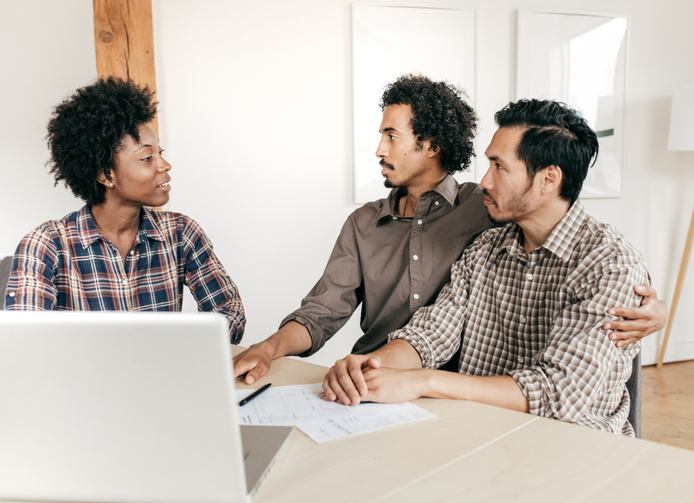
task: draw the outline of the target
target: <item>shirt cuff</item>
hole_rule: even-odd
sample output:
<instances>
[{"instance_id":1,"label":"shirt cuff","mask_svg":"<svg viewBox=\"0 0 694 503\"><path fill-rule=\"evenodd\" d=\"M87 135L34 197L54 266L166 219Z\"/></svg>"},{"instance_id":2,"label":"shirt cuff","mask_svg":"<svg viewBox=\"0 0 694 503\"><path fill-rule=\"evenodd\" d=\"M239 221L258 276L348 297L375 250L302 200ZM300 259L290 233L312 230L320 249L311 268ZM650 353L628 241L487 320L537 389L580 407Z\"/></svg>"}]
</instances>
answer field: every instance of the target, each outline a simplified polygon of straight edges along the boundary
<instances>
[{"instance_id":1,"label":"shirt cuff","mask_svg":"<svg viewBox=\"0 0 694 503\"><path fill-rule=\"evenodd\" d=\"M535 372L529 369L528 369L509 372L510 377L514 379L527 399L529 408L528 413L538 416L541 416L542 406L542 383L537 378Z\"/></svg>"},{"instance_id":2,"label":"shirt cuff","mask_svg":"<svg viewBox=\"0 0 694 503\"><path fill-rule=\"evenodd\" d=\"M305 327L308 332L311 339L311 348L307 351L296 356L303 357L307 357L312 355L322 348L325 343L325 341L322 336L323 332L316 324L309 319L293 313L280 322L279 330L280 329L289 322L293 321L300 324Z\"/></svg>"},{"instance_id":3,"label":"shirt cuff","mask_svg":"<svg viewBox=\"0 0 694 503\"><path fill-rule=\"evenodd\" d=\"M431 358L431 353L428 346L423 344L422 337L414 336L403 330L399 330L389 334L388 339L389 342L396 339L401 339L407 341L417 352L421 361L423 369L434 369L438 368L434 364L433 358Z\"/></svg>"}]
</instances>

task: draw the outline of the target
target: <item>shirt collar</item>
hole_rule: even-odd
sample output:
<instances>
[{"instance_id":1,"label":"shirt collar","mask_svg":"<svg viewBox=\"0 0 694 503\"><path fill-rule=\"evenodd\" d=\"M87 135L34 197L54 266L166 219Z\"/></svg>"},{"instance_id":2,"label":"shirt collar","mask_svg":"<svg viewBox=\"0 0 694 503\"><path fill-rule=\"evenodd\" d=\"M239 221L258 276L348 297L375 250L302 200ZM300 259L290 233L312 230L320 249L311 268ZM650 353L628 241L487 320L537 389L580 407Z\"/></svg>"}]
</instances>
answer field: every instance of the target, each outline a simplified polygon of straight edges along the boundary
<instances>
[{"instance_id":1,"label":"shirt collar","mask_svg":"<svg viewBox=\"0 0 694 503\"><path fill-rule=\"evenodd\" d=\"M447 175L433 190L438 193L452 206L455 204L455 200L457 196L458 192L459 185L457 181L451 175Z\"/></svg>"},{"instance_id":2,"label":"shirt collar","mask_svg":"<svg viewBox=\"0 0 694 503\"><path fill-rule=\"evenodd\" d=\"M447 175L432 191L439 194L453 207L458 191L459 184L451 175ZM384 203L378 215L379 220L386 216L397 217L397 205L400 199L405 193L405 188L399 187L391 190L385 205Z\"/></svg>"},{"instance_id":3,"label":"shirt collar","mask_svg":"<svg viewBox=\"0 0 694 503\"><path fill-rule=\"evenodd\" d=\"M588 217L587 213L580 202L576 201L569 209L565 215L553 229L547 239L541 247L557 256L564 262L568 261L579 237L578 231ZM517 257L524 257L527 255L523 249L521 228L515 223L507 224L505 234L501 243L497 250L497 255L501 250L505 250L511 255Z\"/></svg>"},{"instance_id":4,"label":"shirt collar","mask_svg":"<svg viewBox=\"0 0 694 503\"><path fill-rule=\"evenodd\" d=\"M96 241L104 237L96 225L93 219L90 206L86 205L77 213L76 223L78 235L83 248L87 248ZM140 243L146 238L162 241L164 240L160 230L155 224L151 209L143 207L140 213L140 225L136 239L136 243Z\"/></svg>"},{"instance_id":5,"label":"shirt collar","mask_svg":"<svg viewBox=\"0 0 694 503\"><path fill-rule=\"evenodd\" d=\"M580 202L576 201L560 221L554 228L545 242L542 246L550 252L556 255L565 262L569 260L572 251L575 247L576 243L579 238L578 231L588 217L587 213Z\"/></svg>"},{"instance_id":6,"label":"shirt collar","mask_svg":"<svg viewBox=\"0 0 694 503\"><path fill-rule=\"evenodd\" d=\"M90 206L86 205L80 209L77 215L76 222L77 231L82 247L86 249L94 242L103 237L93 220Z\"/></svg>"}]
</instances>

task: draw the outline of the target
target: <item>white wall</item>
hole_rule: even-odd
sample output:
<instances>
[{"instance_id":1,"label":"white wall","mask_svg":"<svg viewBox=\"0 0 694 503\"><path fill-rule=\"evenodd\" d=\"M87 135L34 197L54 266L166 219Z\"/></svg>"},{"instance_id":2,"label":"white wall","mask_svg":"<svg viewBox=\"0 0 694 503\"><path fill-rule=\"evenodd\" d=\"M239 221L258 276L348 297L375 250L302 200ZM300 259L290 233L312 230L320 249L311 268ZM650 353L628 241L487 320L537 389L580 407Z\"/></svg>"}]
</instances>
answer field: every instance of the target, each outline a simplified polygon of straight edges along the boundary
<instances>
[{"instance_id":1,"label":"white wall","mask_svg":"<svg viewBox=\"0 0 694 503\"><path fill-rule=\"evenodd\" d=\"M92 2L88 0L32 0L25 2L10 0L0 0L0 216L0 257L13 254L19 240L33 228L48 219L58 219L83 205L63 186L56 187L45 165L49 158L45 140L47 124L51 109L77 88L88 83L97 76L94 40Z\"/></svg>"},{"instance_id":2,"label":"white wall","mask_svg":"<svg viewBox=\"0 0 694 503\"><path fill-rule=\"evenodd\" d=\"M294 308L319 277L344 219L356 206L352 202L351 101L351 3L346 0L235 0L231 1L153 0L156 66L160 107L160 135L173 168L172 195L168 209L187 213L202 224L241 291L249 319L245 344L256 342L272 333L281 319ZM645 255L661 299L671 300L694 198L694 153L667 152L667 136L673 85L694 81L694 42L689 24L694 17L694 2L682 0L655 3L648 0L447 0L434 5L469 8L477 11L477 104L482 126L476 150L483 152L494 131L493 113L514 97L515 11L520 8L628 15L630 19L627 75L624 198L583 201L589 212L621 229ZM42 165L48 157L43 142L47 106L94 76L85 70L94 65L90 1L62 2L76 6L79 15L47 11L45 31L33 29L42 10L31 9L32 17L21 22L5 21L8 10L31 10L8 0L0 0L0 60L3 64L0 167L2 173L0 209L14 218L0 236L0 254L11 253L20 236L44 219L58 217L79 205L61 188L54 188ZM669 346L668 359L694 358L694 272L689 272ZM313 359L327 365L347 352L359 333L357 317ZM55 49L55 28L63 23L86 39L79 49ZM644 345L644 361L653 363L660 336L651 336ZM33 125L10 143L5 140L25 118ZM39 90L25 68L46 68ZM80 61L61 66L48 64L67 53ZM371 4L432 5L433 1L387 1ZM18 81L8 93L4 70L9 67ZM31 117L14 103L18 100L35 107ZM16 211L30 201L28 213ZM22 56L7 56L8 48Z\"/></svg>"}]
</instances>

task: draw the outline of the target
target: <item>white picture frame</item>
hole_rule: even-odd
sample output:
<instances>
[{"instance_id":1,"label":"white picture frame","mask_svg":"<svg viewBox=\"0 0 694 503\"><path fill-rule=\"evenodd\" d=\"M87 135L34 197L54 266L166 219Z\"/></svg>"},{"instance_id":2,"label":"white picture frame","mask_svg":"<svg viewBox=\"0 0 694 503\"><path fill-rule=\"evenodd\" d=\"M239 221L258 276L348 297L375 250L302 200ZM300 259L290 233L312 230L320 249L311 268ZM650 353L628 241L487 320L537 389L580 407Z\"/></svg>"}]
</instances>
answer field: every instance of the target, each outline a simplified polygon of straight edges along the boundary
<instances>
[{"instance_id":1,"label":"white picture frame","mask_svg":"<svg viewBox=\"0 0 694 503\"><path fill-rule=\"evenodd\" d=\"M533 12L520 10L518 14L517 35L517 66L516 99L527 98L551 99L567 103L586 119L598 136L599 154L596 162L589 171L580 194L580 198L600 198L621 197L623 192L623 154L624 114L628 21L626 17L608 15L575 13Z\"/></svg>"},{"instance_id":2,"label":"white picture frame","mask_svg":"<svg viewBox=\"0 0 694 503\"><path fill-rule=\"evenodd\" d=\"M416 73L425 75L435 81L445 81L464 89L474 107L475 87L475 15L473 11L443 8L408 7L352 5L353 63L354 187L355 203L360 204L386 197L389 191L384 187L379 164L375 154L380 138L378 131L382 114L379 105L385 86L404 74ZM475 181L474 162L469 171L455 175L459 181Z\"/></svg>"}]
</instances>

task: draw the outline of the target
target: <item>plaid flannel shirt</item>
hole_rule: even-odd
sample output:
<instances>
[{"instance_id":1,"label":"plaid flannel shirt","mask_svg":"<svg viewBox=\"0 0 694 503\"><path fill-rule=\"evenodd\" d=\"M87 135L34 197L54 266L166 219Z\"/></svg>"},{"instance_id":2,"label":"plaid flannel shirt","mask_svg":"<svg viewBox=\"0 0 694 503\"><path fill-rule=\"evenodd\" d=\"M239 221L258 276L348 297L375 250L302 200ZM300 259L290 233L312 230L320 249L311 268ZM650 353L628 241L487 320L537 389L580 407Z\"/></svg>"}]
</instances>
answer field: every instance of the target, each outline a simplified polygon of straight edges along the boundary
<instances>
[{"instance_id":1,"label":"plaid flannel shirt","mask_svg":"<svg viewBox=\"0 0 694 503\"><path fill-rule=\"evenodd\" d=\"M214 253L212 244L198 224L185 215L142 208L140 226L134 245L124 260L115 246L103 236L95 224L89 206L84 206L81 210L71 213L61 220L45 222L22 239L16 251L5 297L7 310L63 310L180 311L182 306L183 286L188 285L201 311L215 311L227 316L231 342L235 344L242 339L245 323L244 309L235 284L231 280Z\"/></svg>"},{"instance_id":2,"label":"plaid flannel shirt","mask_svg":"<svg viewBox=\"0 0 694 503\"><path fill-rule=\"evenodd\" d=\"M530 413L632 436L634 432L627 420L630 401L625 384L631 373L633 359L641 346L637 343L617 348L601 325L615 318L606 312L613 306L639 306L640 298L633 291L633 285L649 282L646 266L639 252L613 227L598 222L587 214L577 201L553 230L546 242L529 254L524 251L522 230L514 224L486 231L464 253L460 261L453 265L451 282L444 288L433 305L420 309L406 327L391 334L388 339L404 338L418 351L424 368L438 368L451 358L463 342L458 372L474 375L511 375L528 399Z\"/></svg>"}]
</instances>

